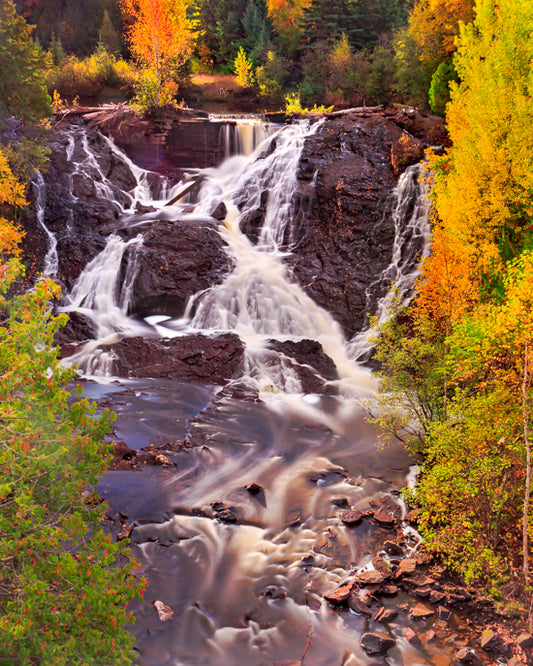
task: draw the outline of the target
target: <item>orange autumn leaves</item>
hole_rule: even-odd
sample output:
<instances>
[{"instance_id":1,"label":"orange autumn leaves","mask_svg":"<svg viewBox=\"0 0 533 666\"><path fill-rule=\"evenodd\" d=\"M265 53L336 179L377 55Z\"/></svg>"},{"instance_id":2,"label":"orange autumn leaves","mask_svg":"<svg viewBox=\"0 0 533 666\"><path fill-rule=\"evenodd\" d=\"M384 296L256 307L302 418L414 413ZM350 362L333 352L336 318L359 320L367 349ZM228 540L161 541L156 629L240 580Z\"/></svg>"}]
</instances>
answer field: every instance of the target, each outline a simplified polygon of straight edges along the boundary
<instances>
[{"instance_id":1,"label":"orange autumn leaves","mask_svg":"<svg viewBox=\"0 0 533 666\"><path fill-rule=\"evenodd\" d=\"M17 260L20 254L20 243L24 233L5 216L13 212L15 208L26 204L23 185L17 181L10 168L6 157L0 148L0 304L2 294L6 293L13 281L20 272L20 266Z\"/></svg>"},{"instance_id":2,"label":"orange autumn leaves","mask_svg":"<svg viewBox=\"0 0 533 666\"><path fill-rule=\"evenodd\" d=\"M174 71L183 65L191 55L195 37L192 23L186 15L190 0L122 0L122 5L130 23L127 33L128 40L135 57L155 76L157 91L157 104L159 104L163 84L171 81Z\"/></svg>"}]
</instances>

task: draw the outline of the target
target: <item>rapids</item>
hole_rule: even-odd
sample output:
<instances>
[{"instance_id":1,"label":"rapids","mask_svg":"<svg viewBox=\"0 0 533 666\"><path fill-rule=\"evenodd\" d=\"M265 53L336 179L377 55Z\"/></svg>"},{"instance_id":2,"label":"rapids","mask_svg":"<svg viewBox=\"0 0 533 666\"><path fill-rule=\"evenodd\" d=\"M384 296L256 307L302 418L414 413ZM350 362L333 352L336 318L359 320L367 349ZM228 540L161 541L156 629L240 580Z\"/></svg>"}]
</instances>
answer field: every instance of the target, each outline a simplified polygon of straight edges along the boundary
<instances>
[{"instance_id":1,"label":"rapids","mask_svg":"<svg viewBox=\"0 0 533 666\"><path fill-rule=\"evenodd\" d=\"M132 547L150 582L143 602L135 605L138 663L144 666L252 666L305 663L311 666L370 664L449 664L453 648L436 639L414 647L404 639L405 626L411 622L403 597L381 599L379 604L399 610L398 619L384 626L351 610L335 610L322 598L355 571L372 567L371 559L394 534L390 529L368 520L349 528L338 518L343 505L362 510L384 506L401 518L406 510L397 490L407 483L411 462L396 442L384 450L376 446L377 431L364 420L365 401L372 398L376 384L370 370L356 360L369 353L371 334L367 329L350 342L330 314L316 304L292 278L284 259L292 249L283 244L295 218L296 169L305 140L320 130L320 122L272 127L256 119L225 125L226 161L212 168L189 170L174 188L163 182L154 196L149 176L107 139L115 158L129 165L137 185L119 196L115 185L109 182L82 131L71 130L68 153L73 175L94 172L98 195L119 210L123 226L137 235L108 234L106 247L86 265L62 304L65 312L82 314L92 322L96 335L65 362L77 363L86 380L84 393L117 411L114 436L135 450L154 444L166 464L139 472L113 471L105 473L96 489L108 501L115 516L133 525ZM227 214L219 229L235 267L220 283L191 297L181 318L154 311L142 318L129 314L131 286L138 268L134 257L143 245L146 226L161 217L199 225L223 204ZM113 374L113 341L133 336L177 338L199 332L211 335L230 332L238 335L245 347L242 372L225 387L180 384L169 380L118 380ZM401 299L409 299L419 257L428 251L427 203L417 177L419 167L412 167L401 177L385 214L393 216L396 236L390 267L378 279L394 285ZM273 351L271 341L296 342L316 339L337 368L338 378L328 380L325 395L304 394L300 378L284 353ZM359 642L363 631L385 631L395 638L395 646L379 661L365 653ZM256 245L241 231L240 220L261 204L264 208L264 220ZM152 603L158 599L175 611L169 622L161 623ZM418 535L406 529L406 552L416 551ZM53 275L55 246L51 240L47 273ZM389 300L378 304L377 318L386 318ZM194 192L187 185L193 178L199 184ZM250 483L258 484L255 493L245 489ZM151 212L139 212L138 204L150 207Z\"/></svg>"}]
</instances>

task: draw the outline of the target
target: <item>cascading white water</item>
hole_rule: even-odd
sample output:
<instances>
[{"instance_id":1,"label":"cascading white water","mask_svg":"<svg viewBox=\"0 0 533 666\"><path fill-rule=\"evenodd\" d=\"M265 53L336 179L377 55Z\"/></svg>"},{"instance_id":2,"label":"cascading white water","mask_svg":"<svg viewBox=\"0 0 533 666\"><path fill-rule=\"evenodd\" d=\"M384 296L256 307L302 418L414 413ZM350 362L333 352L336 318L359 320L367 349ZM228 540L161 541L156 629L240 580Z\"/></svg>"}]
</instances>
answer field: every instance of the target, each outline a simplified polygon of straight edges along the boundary
<instances>
[{"instance_id":1,"label":"cascading white water","mask_svg":"<svg viewBox=\"0 0 533 666\"><path fill-rule=\"evenodd\" d=\"M376 321L375 325L362 331L355 337L350 346L350 357L363 360L373 348L376 331L391 315L391 309L408 304L412 294L415 281L420 273L420 265L424 258L428 256L430 247L429 242L431 229L429 219L430 202L421 176L422 166L418 164L409 167L400 177L392 197L392 209L385 214L390 214L394 223L395 234L391 261L388 267L368 289L370 293L376 284L388 285L387 294L378 301L374 316Z\"/></svg>"},{"instance_id":2,"label":"cascading white water","mask_svg":"<svg viewBox=\"0 0 533 666\"><path fill-rule=\"evenodd\" d=\"M163 336L171 337L197 331L214 333L229 332L237 333L246 345L244 380L263 394L265 399L281 408L286 401L293 402L290 396L301 394L301 384L283 354L266 353L269 340L317 340L336 365L340 378L337 383L342 395L350 399L373 394L374 381L368 370L352 360L368 347L370 335L359 337L350 347L345 339L339 325L296 284L290 280L280 252L290 228L294 211L293 199L297 186L297 165L306 138L316 132L321 124L297 123L289 126L263 132L267 137L250 156L238 155L229 158L217 168L197 170L196 177L202 184L195 204L176 204L164 210L176 219L204 218L221 203L225 203L228 214L221 232L237 264L232 273L219 285L191 299L188 311L195 310L194 317L177 321L159 319L156 311L149 320ZM81 275L71 295L70 311L77 309L97 322L99 338L117 332L126 335L139 332L139 322L130 320L119 302L112 276L118 276L124 246L118 238L111 237L108 246ZM412 253L421 252L420 247L427 235L427 204L421 194L416 171L412 168L403 175L394 194L396 202L392 213L396 234L391 264L382 279L395 283L406 292L414 277L413 269L414 257L406 253L406 247L414 246ZM161 209L163 200L151 201L146 172L135 166L110 140L106 139L114 155L128 165L138 184L132 194L131 211L136 200ZM257 245L253 245L240 229L240 221L260 206L265 212ZM81 145L86 161L93 170L99 169L98 160L91 153L86 137L82 137ZM101 196L112 197L113 191L100 170ZM380 303L378 316L386 316L387 298ZM144 221L159 218L161 211L143 216ZM107 275L107 286L103 285L100 274ZM181 184L167 194L172 197ZM82 168L83 162L78 160L76 168ZM247 122L254 127L258 121ZM306 403L305 411L313 409Z\"/></svg>"},{"instance_id":3,"label":"cascading white water","mask_svg":"<svg viewBox=\"0 0 533 666\"><path fill-rule=\"evenodd\" d=\"M32 185L34 193L34 197L36 218L39 224L46 234L48 241L48 249L45 256L42 276L45 278L49 277L53 278L57 275L58 266L57 240L55 236L47 227L44 220L46 201L46 184L43 176L40 171L36 171L33 176L32 181Z\"/></svg>"},{"instance_id":4,"label":"cascading white water","mask_svg":"<svg viewBox=\"0 0 533 666\"><path fill-rule=\"evenodd\" d=\"M122 259L127 248L142 245L143 239L141 234L126 242L116 235L112 235L109 239L106 248L89 263L78 279L71 293L68 297L69 304L62 309L67 312L77 311L89 317L96 324L98 340L112 334L119 332L123 334L130 332L137 333L143 329L126 315L131 293L131 286L136 266L135 260L129 262L128 269L121 286L118 281Z\"/></svg>"}]
</instances>

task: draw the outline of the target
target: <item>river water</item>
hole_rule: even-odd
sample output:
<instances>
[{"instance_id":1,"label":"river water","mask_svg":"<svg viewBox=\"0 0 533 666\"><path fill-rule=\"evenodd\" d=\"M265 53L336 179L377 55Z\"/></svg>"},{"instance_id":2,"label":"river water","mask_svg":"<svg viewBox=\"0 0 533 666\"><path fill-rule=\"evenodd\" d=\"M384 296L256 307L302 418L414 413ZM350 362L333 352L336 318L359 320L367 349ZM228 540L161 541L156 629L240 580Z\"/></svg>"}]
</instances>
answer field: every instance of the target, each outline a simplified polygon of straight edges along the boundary
<instances>
[{"instance_id":1,"label":"river water","mask_svg":"<svg viewBox=\"0 0 533 666\"><path fill-rule=\"evenodd\" d=\"M143 245L142 233L129 240L111 233L104 250L87 265L65 301L64 309L90 317L97 336L72 358L87 379L84 391L118 413L113 435L135 450L154 444L168 464L138 471L106 472L97 487L115 514L134 526L131 545L150 582L143 602L135 605L138 662L144 666L254 666L296 663L317 666L348 664L451 664L453 647L433 635L416 647L404 640L410 602L401 596L377 599L373 607L395 608L400 615L386 625L349 610L334 609L322 597L358 570L372 567L371 560L397 532L366 518L356 527L347 527L338 516L347 506L364 511L384 506L401 518L406 510L397 490L407 483L411 462L396 442L384 449L377 446L377 432L364 418L365 403L373 397L377 383L370 370L356 360L368 354L372 334L364 330L353 341L346 340L339 325L293 282L283 259L288 250L281 245L295 212L292 204L299 156L306 137L320 130L320 123L274 127L255 121L241 122L227 130L226 159L220 166L188 173L202 183L199 193L165 205L187 187L184 182L153 197L145 174L113 145L111 150L133 169L138 185L117 203L115 191L100 173L98 192L120 206L125 225L146 224L162 215L196 224L223 202L228 213L220 229L236 267L220 284L191 298L184 316L175 320L155 311L142 320L127 315L135 261L127 263L131 275L119 273L124 252ZM112 375L113 351L105 346L121 337L136 335L178 337L193 332L238 334L246 347L242 373L227 387L184 384L167 380L119 380ZM387 213L394 217L396 239L391 264L381 279L397 285L400 296L407 299L416 273L416 258L428 250L427 204L414 167L401 177ZM335 364L339 378L330 382L330 395L305 394L297 373L284 355L266 348L270 340L317 340ZM264 221L256 246L241 232L239 222L248 210L256 208L264 190L269 192ZM80 131L73 129L69 155L76 171L100 169ZM368 656L358 642L365 631L385 631L397 641L385 656ZM405 555L417 551L418 535L405 527ZM174 611L170 620L161 622L153 602L161 601ZM141 215L134 212L137 202L157 208L158 212ZM376 309L379 319L388 316L386 299ZM433 620L414 626L422 635L431 629ZM248 201L238 209L235 198L245 190ZM234 399L236 387L254 399ZM53 252L47 265L53 273ZM258 484L252 493L245 487Z\"/></svg>"}]
</instances>

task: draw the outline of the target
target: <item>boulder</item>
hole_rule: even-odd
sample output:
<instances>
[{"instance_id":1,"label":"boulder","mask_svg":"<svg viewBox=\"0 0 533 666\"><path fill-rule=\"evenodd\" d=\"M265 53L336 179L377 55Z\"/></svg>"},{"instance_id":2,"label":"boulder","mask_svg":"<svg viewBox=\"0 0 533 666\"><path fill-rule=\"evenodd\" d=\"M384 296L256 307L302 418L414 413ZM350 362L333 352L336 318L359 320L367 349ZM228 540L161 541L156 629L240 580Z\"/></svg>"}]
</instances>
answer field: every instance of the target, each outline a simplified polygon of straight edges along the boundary
<instances>
[{"instance_id":1,"label":"boulder","mask_svg":"<svg viewBox=\"0 0 533 666\"><path fill-rule=\"evenodd\" d=\"M353 526L358 524L362 521L363 515L361 511L349 509L350 510L343 511L340 516L340 520L345 524L349 526Z\"/></svg>"},{"instance_id":2,"label":"boulder","mask_svg":"<svg viewBox=\"0 0 533 666\"><path fill-rule=\"evenodd\" d=\"M364 571L357 574L356 579L359 585L379 585L385 581L385 576L377 570L371 570L369 571Z\"/></svg>"},{"instance_id":3,"label":"boulder","mask_svg":"<svg viewBox=\"0 0 533 666\"><path fill-rule=\"evenodd\" d=\"M143 240L142 245L134 244L127 249L124 256L122 271L126 272L130 263L135 262L135 276L132 281L129 313L141 316L146 316L157 313L177 317L183 314L188 300L191 296L221 282L226 274L232 269L233 263L225 249L225 244L217 231L217 224L210 220L194 223L177 220L159 220L151 223L147 228L142 228Z\"/></svg>"},{"instance_id":4,"label":"boulder","mask_svg":"<svg viewBox=\"0 0 533 666\"><path fill-rule=\"evenodd\" d=\"M368 632L363 634L360 640L360 644L367 653L371 655L379 654L383 654L395 645L395 639L387 634L380 632Z\"/></svg>"},{"instance_id":5,"label":"boulder","mask_svg":"<svg viewBox=\"0 0 533 666\"><path fill-rule=\"evenodd\" d=\"M404 130L398 140L391 145L391 162L394 173L398 175L408 167L421 161L423 157L425 145L424 142L416 138Z\"/></svg>"},{"instance_id":6,"label":"boulder","mask_svg":"<svg viewBox=\"0 0 533 666\"><path fill-rule=\"evenodd\" d=\"M331 603L335 604L339 604L343 603L348 600L349 597L354 585L354 581L347 581L341 585L330 592L324 594L324 598Z\"/></svg>"},{"instance_id":7,"label":"boulder","mask_svg":"<svg viewBox=\"0 0 533 666\"><path fill-rule=\"evenodd\" d=\"M424 619L429 617L435 614L436 610L431 608L426 605L422 603L418 603L411 609L410 614L413 619Z\"/></svg>"},{"instance_id":8,"label":"boulder","mask_svg":"<svg viewBox=\"0 0 533 666\"><path fill-rule=\"evenodd\" d=\"M170 339L148 339L140 337L126 338L111 346L116 356L113 371L119 377L140 377L161 378L218 385L224 384L239 373L243 359L244 347L237 335L226 334L213 337L197 334Z\"/></svg>"},{"instance_id":9,"label":"boulder","mask_svg":"<svg viewBox=\"0 0 533 666\"><path fill-rule=\"evenodd\" d=\"M296 373L302 385L303 393L335 393L333 387L328 386L327 382L338 379L337 369L331 358L325 354L320 343L314 340L287 341L269 340L268 348L289 358L292 368Z\"/></svg>"}]
</instances>

